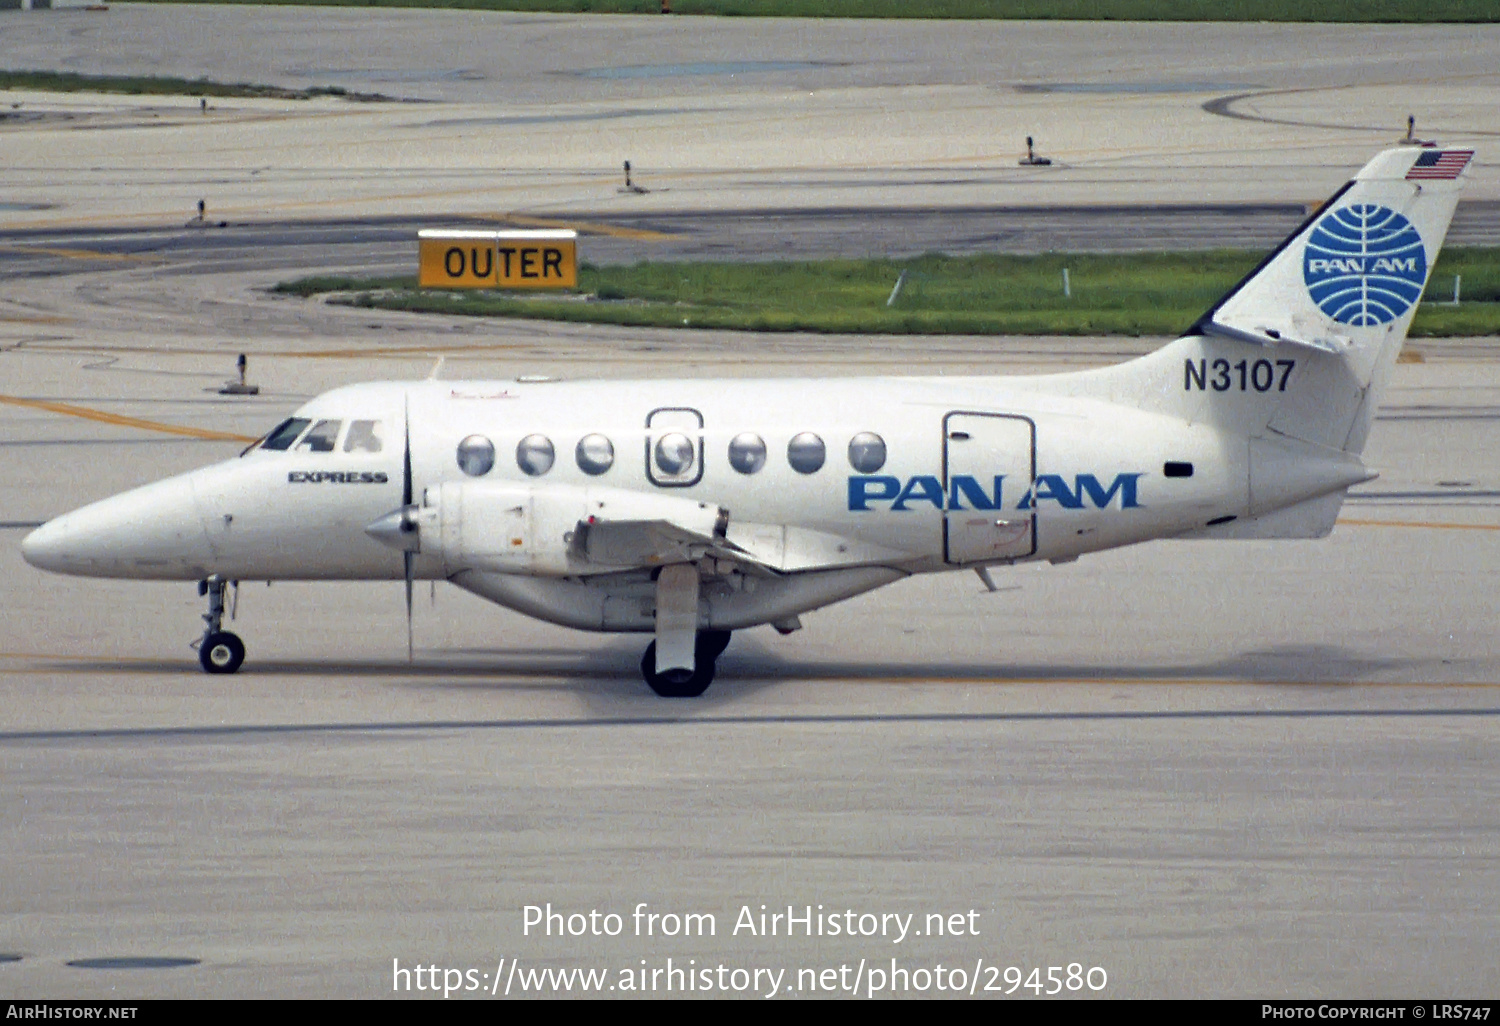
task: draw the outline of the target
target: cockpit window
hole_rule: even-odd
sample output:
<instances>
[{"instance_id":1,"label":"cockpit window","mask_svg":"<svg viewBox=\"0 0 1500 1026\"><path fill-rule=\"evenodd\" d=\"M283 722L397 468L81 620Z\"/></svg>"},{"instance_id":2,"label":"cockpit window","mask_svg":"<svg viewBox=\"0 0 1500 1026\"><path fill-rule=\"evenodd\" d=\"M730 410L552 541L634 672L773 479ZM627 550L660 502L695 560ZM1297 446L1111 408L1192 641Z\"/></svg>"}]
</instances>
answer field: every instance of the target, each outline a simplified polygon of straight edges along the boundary
<instances>
[{"instance_id":1,"label":"cockpit window","mask_svg":"<svg viewBox=\"0 0 1500 1026\"><path fill-rule=\"evenodd\" d=\"M289 418L276 427L265 439L259 447L266 450L284 451L290 448L292 444L308 425L311 420L303 418Z\"/></svg>"},{"instance_id":2,"label":"cockpit window","mask_svg":"<svg viewBox=\"0 0 1500 1026\"><path fill-rule=\"evenodd\" d=\"M379 422L372 420L356 420L351 422L343 447L344 453L359 452L377 453L382 451Z\"/></svg>"},{"instance_id":3,"label":"cockpit window","mask_svg":"<svg viewBox=\"0 0 1500 1026\"><path fill-rule=\"evenodd\" d=\"M342 420L319 420L314 427L298 442L296 447L298 451L325 452L330 452L334 451Z\"/></svg>"}]
</instances>

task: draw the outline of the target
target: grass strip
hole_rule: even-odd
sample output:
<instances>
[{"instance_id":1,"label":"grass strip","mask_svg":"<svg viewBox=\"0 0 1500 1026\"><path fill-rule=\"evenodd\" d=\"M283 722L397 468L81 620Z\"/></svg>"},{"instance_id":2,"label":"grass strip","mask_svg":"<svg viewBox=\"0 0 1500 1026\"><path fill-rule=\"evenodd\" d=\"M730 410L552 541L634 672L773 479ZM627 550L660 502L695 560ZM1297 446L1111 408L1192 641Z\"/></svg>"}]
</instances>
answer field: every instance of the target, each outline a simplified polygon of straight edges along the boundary
<instances>
[{"instance_id":1,"label":"grass strip","mask_svg":"<svg viewBox=\"0 0 1500 1026\"><path fill-rule=\"evenodd\" d=\"M204 79L189 79L161 76L116 76L44 71L0 71L0 89L46 92L84 92L141 95L182 95L208 97L266 98L304 100L320 97L331 97L369 101L390 99L382 95L352 92L339 87L318 87L298 89L243 83L222 83Z\"/></svg>"},{"instance_id":2,"label":"grass strip","mask_svg":"<svg viewBox=\"0 0 1500 1026\"><path fill-rule=\"evenodd\" d=\"M1184 253L925 256L908 260L847 260L739 263L642 263L626 266L581 266L577 290L543 294L498 290L426 290L417 288L414 276L377 279L323 276L282 283L273 291L302 296L334 293L331 301L362 307L487 317L515 317L639 326L845 333L949 334L1169 335L1183 331L1259 261L1259 252L1222 250ZM1500 335L1500 249L1453 249L1442 252L1411 333L1414 337ZM1462 278L1460 305L1449 305L1455 275ZM1068 269L1068 296L1063 291L1063 269Z\"/></svg>"},{"instance_id":3,"label":"grass strip","mask_svg":"<svg viewBox=\"0 0 1500 1026\"><path fill-rule=\"evenodd\" d=\"M669 0L672 13L679 15L915 19L1168 21L1389 22L1500 22L1500 8L1494 0L1165 0L899 0ZM243 3L271 3L330 6L447 8L533 12L660 14L662 0L226 0ZM227 2L223 0L151 0L155 2Z\"/></svg>"}]
</instances>

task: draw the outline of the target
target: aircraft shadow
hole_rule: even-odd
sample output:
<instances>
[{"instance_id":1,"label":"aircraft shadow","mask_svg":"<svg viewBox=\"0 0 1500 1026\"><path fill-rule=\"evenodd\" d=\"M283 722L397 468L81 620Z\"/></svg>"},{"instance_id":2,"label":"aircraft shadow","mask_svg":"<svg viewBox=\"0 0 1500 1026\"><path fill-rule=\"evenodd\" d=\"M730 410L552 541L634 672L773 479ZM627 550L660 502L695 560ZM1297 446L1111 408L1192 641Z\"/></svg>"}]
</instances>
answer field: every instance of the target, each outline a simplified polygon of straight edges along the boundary
<instances>
[{"instance_id":1,"label":"aircraft shadow","mask_svg":"<svg viewBox=\"0 0 1500 1026\"><path fill-rule=\"evenodd\" d=\"M1430 667L1430 661L1371 657L1335 646L1313 645L1271 647L1217 660L1185 663L1123 664L821 660L788 658L747 638L730 648L720 659L715 682L704 697L685 703L695 708L716 707L794 683L949 686L1233 684L1338 689L1390 683L1376 678ZM556 693L560 687L584 699L640 700L655 708L660 704L639 679L639 647L633 639L591 649L551 647L419 650L415 660L340 660L264 659L247 662L240 676L388 680L395 686L413 689ZM177 660L37 660L36 667L65 674L203 676L192 657Z\"/></svg>"},{"instance_id":2,"label":"aircraft shadow","mask_svg":"<svg viewBox=\"0 0 1500 1026\"><path fill-rule=\"evenodd\" d=\"M1372 676L1431 664L1428 660L1371 657L1334 646L1318 645L1281 646L1242 653L1226 659L1191 663L1118 664L840 660L793 659L753 644L732 646L720 659L714 687L798 681L838 681L850 683L961 683L1018 684L1049 683L1109 684L1194 682L1344 686L1385 682L1368 680ZM639 686L639 647L615 645L589 650L563 647L418 649L414 660L252 659L240 670L241 676L307 676L397 678L419 687L515 686L515 677L536 677L538 686L554 686L545 682L620 679ZM202 675L194 657L177 660L37 659L33 665L64 673Z\"/></svg>"},{"instance_id":3,"label":"aircraft shadow","mask_svg":"<svg viewBox=\"0 0 1500 1026\"><path fill-rule=\"evenodd\" d=\"M1001 723L1150 720L1220 720L1500 717L1500 708L1386 706L1124 709L1112 708L1005 711L759 709L745 704L746 697L794 682L958 686L1234 684L1340 692L1380 682L1361 678L1419 665L1417 660L1373 659L1331 646L1287 646L1249 652L1223 660L1178 665L941 664L888 661L792 661L752 642L721 658L721 674L705 697L691 700L662 700L651 694L639 679L637 649L622 642L587 651L568 648L464 649L422 652L415 663L392 660L352 661L270 660L247 666L245 673L261 676L386 679L399 688L558 694L561 689L581 700L584 708L550 716L375 721L120 727L0 731L0 743L97 742L161 739L207 742L289 735L341 736L513 730L801 724ZM100 661L38 662L66 673L129 674L150 673L202 676L194 660L120 663Z\"/></svg>"}]
</instances>

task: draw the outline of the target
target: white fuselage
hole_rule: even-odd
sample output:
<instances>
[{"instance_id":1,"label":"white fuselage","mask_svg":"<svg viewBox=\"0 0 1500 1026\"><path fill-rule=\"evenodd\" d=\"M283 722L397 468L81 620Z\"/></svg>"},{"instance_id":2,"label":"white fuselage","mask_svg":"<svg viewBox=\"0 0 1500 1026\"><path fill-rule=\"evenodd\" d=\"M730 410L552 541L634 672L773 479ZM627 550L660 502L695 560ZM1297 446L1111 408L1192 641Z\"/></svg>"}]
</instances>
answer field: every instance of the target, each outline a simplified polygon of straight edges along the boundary
<instances>
[{"instance_id":1,"label":"white fuselage","mask_svg":"<svg viewBox=\"0 0 1500 1026\"><path fill-rule=\"evenodd\" d=\"M22 551L33 564L65 573L146 579L329 580L445 579L515 610L584 630L653 630L655 571L668 563L691 563L703 577L699 622L705 630L793 622L796 615L912 574L1040 560L1065 562L1089 552L1183 534L1214 535L1318 496L1333 497L1316 515L1327 530L1345 487L1368 477L1359 459L1332 449L1255 435L1310 358L1285 359L1270 384L1220 394L1186 370L1246 351L1246 344L1191 336L1117 369L1036 377L534 382L380 382L338 388L305 404L288 424L239 457L125 493L53 520L26 539ZM400 521L414 532L403 553ZM404 499L409 447L411 503Z\"/></svg>"},{"instance_id":2,"label":"white fuselage","mask_svg":"<svg viewBox=\"0 0 1500 1026\"><path fill-rule=\"evenodd\" d=\"M427 382L358 384L321 395L296 413L310 422L338 420L345 436L355 421L377 421L380 451L348 447L337 437L332 451L254 449L239 457L126 493L54 521L57 569L100 576L175 579L388 579L402 577L401 558L364 532L367 524L401 504L402 434L409 422L414 498L433 497L444 484L599 487L715 504L728 510L731 541L752 530L803 532L782 555L787 570L877 564L915 573L1030 559L1065 560L1089 552L1199 528L1217 517L1245 515L1247 500L1245 441L1181 419L1036 389L1031 378L880 378L799 381L709 380L598 382ZM965 520L1009 520L1017 537L988 550L962 551L959 536ZM655 444L669 434L685 435L692 445L688 470L672 475L652 461ZM458 466L458 443L475 435L491 441L496 456L488 473L471 477ZM555 462L544 474L527 475L517 463L517 446L530 435L550 441ZM735 470L727 454L733 438L754 434L764 442L764 463L751 474ZM595 475L582 470L575 450L584 437L605 438L613 449L613 465ZM801 473L788 460L792 439L811 435L823 443L822 465ZM880 465L851 466L850 441L868 434L885 443ZM428 550L417 557L415 572L420 579L448 577L456 569ZM1165 477L1168 462L1192 467L1191 476ZM38 538L30 554L41 556L49 539Z\"/></svg>"}]
</instances>

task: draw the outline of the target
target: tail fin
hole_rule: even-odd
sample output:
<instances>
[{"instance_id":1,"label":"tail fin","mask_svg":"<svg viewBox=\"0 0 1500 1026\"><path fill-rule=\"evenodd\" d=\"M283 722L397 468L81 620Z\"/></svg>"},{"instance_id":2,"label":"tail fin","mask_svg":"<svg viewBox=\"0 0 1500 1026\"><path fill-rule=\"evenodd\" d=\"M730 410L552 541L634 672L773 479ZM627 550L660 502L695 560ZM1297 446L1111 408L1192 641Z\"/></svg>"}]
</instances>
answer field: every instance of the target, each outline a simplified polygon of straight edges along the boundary
<instances>
[{"instance_id":1,"label":"tail fin","mask_svg":"<svg viewBox=\"0 0 1500 1026\"><path fill-rule=\"evenodd\" d=\"M1240 515L1214 521L1194 537L1320 537L1332 530L1346 488L1372 477L1360 459L1374 417L1454 213L1463 174L1473 156L1472 150L1402 147L1379 154L1178 340L1137 360L1107 368L1054 376L1051 387L1070 394L1097 397L1215 430L1227 465L1243 475L1247 491Z\"/></svg>"},{"instance_id":2,"label":"tail fin","mask_svg":"<svg viewBox=\"0 0 1500 1026\"><path fill-rule=\"evenodd\" d=\"M1473 150L1402 147L1380 153L1174 343L1132 362L1058 377L1056 387L1219 428L1223 433L1313 447L1331 458L1357 460L1455 210L1462 175L1473 157Z\"/></svg>"},{"instance_id":3,"label":"tail fin","mask_svg":"<svg viewBox=\"0 0 1500 1026\"><path fill-rule=\"evenodd\" d=\"M1463 173L1473 157L1473 150L1402 147L1381 152L1249 275L1197 321L1188 335L1233 340L1276 349L1278 355L1299 356L1296 378L1271 409L1263 427L1276 434L1357 455L1363 450L1374 414L1454 214Z\"/></svg>"}]
</instances>

